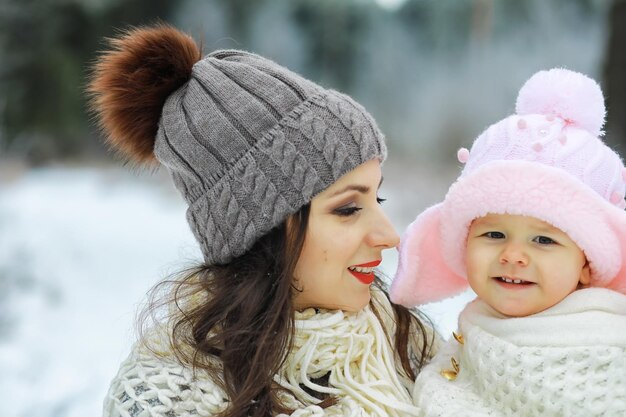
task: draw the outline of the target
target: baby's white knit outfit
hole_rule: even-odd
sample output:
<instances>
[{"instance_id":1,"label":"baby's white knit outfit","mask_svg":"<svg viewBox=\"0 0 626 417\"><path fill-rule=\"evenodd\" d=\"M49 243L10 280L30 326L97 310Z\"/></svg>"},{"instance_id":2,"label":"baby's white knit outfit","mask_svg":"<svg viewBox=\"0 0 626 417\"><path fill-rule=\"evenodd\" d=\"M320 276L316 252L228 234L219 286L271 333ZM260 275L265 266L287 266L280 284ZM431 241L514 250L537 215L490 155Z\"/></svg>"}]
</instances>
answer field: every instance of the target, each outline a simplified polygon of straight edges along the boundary
<instances>
[{"instance_id":1,"label":"baby's white knit outfit","mask_svg":"<svg viewBox=\"0 0 626 417\"><path fill-rule=\"evenodd\" d=\"M475 300L466 307L459 317L459 330L463 338L462 344L453 337L442 347L431 363L422 370L415 383L413 394L415 405L420 409L419 416L487 416L626 417L626 295L602 288L590 288L575 291L558 304L538 314L519 318L508 318L498 313L480 300ZM459 370L455 380L448 380L441 373L454 374L453 357L458 363Z\"/></svg>"}]
</instances>

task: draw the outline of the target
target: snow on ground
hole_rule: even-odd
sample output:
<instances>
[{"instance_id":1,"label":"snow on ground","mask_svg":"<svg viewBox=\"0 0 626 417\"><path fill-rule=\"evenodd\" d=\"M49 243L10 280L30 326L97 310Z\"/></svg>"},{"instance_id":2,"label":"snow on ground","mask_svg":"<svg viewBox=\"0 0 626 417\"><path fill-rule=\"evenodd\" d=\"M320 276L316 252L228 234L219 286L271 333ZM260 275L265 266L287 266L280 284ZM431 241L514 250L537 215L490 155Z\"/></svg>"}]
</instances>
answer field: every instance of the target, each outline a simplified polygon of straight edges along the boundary
<instances>
[{"instance_id":1,"label":"snow on ground","mask_svg":"<svg viewBox=\"0 0 626 417\"><path fill-rule=\"evenodd\" d=\"M0 168L0 370L0 417L80 417L101 415L102 400L120 362L127 354L134 337L135 312L145 298L145 292L159 280L199 260L200 255L184 217L185 206L163 173L153 175L130 173L122 168L80 168L57 167L29 170L11 176ZM386 177L381 196L388 198L386 208L398 230L402 230L420 209L442 197L451 175L406 175L406 171L388 162L385 167ZM452 300L425 308L445 336L453 329L457 313L471 296L465 295ZM396 251L387 251L382 270L392 277L397 261Z\"/></svg>"}]
</instances>

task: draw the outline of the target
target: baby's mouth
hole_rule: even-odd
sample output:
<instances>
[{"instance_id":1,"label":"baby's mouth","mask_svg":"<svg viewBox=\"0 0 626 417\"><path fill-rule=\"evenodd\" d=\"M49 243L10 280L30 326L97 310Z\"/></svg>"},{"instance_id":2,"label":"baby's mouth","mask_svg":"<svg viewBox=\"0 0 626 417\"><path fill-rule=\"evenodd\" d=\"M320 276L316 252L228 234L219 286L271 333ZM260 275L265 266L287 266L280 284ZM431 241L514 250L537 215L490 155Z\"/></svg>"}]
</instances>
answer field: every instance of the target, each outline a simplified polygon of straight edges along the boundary
<instances>
[{"instance_id":1,"label":"baby's mouth","mask_svg":"<svg viewBox=\"0 0 626 417\"><path fill-rule=\"evenodd\" d=\"M496 277L492 278L502 283L518 285L531 285L536 284L533 282L515 278L511 278L500 276Z\"/></svg>"}]
</instances>

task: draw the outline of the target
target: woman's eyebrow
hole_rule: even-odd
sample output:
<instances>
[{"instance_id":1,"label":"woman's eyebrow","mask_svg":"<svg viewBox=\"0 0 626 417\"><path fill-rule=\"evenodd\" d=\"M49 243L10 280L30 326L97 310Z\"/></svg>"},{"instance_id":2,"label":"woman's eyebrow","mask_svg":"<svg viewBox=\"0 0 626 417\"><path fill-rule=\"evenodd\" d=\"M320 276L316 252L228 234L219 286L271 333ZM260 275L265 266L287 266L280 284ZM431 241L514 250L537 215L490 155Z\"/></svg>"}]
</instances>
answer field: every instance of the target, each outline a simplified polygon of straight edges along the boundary
<instances>
[{"instance_id":1,"label":"woman's eyebrow","mask_svg":"<svg viewBox=\"0 0 626 417\"><path fill-rule=\"evenodd\" d=\"M351 184L331 194L330 197L333 197L340 194L344 193L348 191L357 191L361 193L365 194L369 192L370 188L369 186L355 184Z\"/></svg>"},{"instance_id":2,"label":"woman's eyebrow","mask_svg":"<svg viewBox=\"0 0 626 417\"><path fill-rule=\"evenodd\" d=\"M351 184L331 194L330 198L348 191L356 191L365 194L369 192L371 187L364 185L355 184ZM382 176L381 179L379 183L378 187L379 189L382 184L384 179Z\"/></svg>"}]
</instances>

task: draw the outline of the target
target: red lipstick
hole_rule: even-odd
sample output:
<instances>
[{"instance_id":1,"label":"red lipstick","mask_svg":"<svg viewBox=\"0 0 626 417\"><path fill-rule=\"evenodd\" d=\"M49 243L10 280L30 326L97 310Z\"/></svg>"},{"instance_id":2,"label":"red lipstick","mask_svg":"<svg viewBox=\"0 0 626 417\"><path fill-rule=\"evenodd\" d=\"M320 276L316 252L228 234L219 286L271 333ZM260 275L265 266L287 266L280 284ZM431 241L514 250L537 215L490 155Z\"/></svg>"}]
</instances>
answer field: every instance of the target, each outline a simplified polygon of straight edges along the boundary
<instances>
[{"instance_id":1,"label":"red lipstick","mask_svg":"<svg viewBox=\"0 0 626 417\"><path fill-rule=\"evenodd\" d=\"M381 260L376 260L367 263L356 265L353 266L355 267L376 267L381 264Z\"/></svg>"},{"instance_id":2,"label":"red lipstick","mask_svg":"<svg viewBox=\"0 0 626 417\"><path fill-rule=\"evenodd\" d=\"M355 268L373 268L377 266L381 263L381 260L377 260L366 263L352 266L348 268L349 272L362 283L366 285L370 285L374 281L375 277L373 270L368 272L357 271Z\"/></svg>"}]
</instances>

